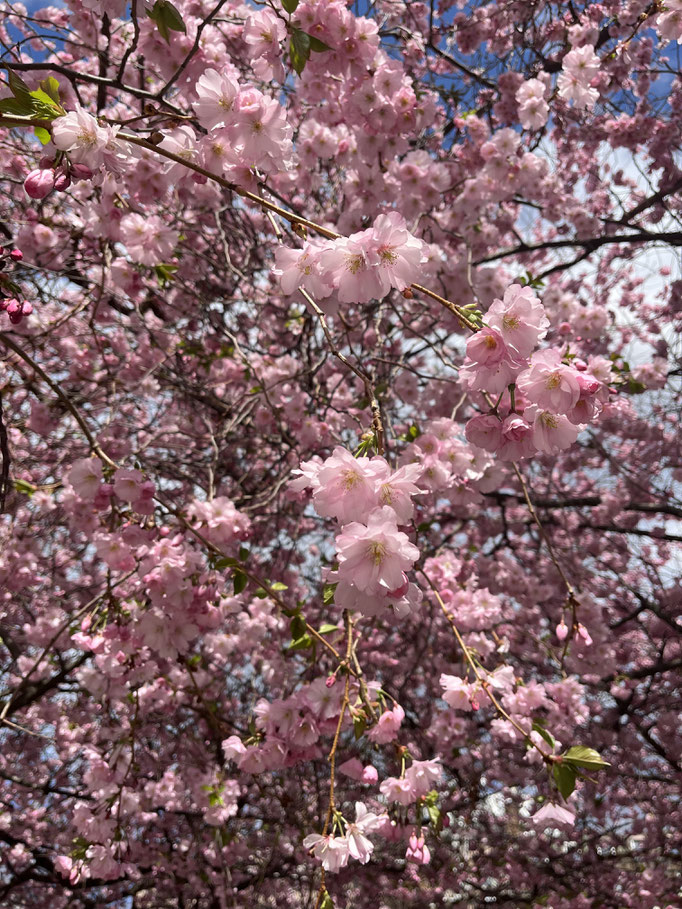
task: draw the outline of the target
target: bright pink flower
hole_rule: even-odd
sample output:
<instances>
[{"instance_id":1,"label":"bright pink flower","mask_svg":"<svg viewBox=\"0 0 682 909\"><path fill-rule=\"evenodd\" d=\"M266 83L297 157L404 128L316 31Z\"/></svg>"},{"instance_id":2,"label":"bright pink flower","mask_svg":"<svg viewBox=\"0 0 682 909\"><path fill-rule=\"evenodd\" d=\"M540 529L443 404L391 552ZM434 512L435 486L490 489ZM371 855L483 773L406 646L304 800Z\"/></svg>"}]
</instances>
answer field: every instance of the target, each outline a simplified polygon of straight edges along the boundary
<instances>
[{"instance_id":1,"label":"bright pink flower","mask_svg":"<svg viewBox=\"0 0 682 909\"><path fill-rule=\"evenodd\" d=\"M526 419L518 414L513 413L508 415L502 423L502 442L497 453L499 458L503 460L515 460L531 456L535 451L533 440L533 427Z\"/></svg>"},{"instance_id":2,"label":"bright pink flower","mask_svg":"<svg viewBox=\"0 0 682 909\"><path fill-rule=\"evenodd\" d=\"M374 509L370 514L366 525L355 522L346 525L336 539L336 546L339 565L338 574L340 579L348 580L361 591L373 594L396 589L403 583L403 572L408 571L419 556L419 550L411 543L406 535L397 529L395 512L388 507Z\"/></svg>"},{"instance_id":3,"label":"bright pink flower","mask_svg":"<svg viewBox=\"0 0 682 909\"><path fill-rule=\"evenodd\" d=\"M24 188L28 196L33 199L43 199L50 193L55 186L55 171L50 168L33 170L25 177Z\"/></svg>"}]
</instances>

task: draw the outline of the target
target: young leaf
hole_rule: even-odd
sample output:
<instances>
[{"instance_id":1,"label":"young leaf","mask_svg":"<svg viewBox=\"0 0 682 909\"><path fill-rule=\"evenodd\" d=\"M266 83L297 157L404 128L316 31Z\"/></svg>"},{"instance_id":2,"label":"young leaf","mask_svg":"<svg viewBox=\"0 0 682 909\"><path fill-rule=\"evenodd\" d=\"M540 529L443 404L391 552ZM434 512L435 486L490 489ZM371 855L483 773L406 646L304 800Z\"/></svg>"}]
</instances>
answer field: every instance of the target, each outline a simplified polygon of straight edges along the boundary
<instances>
[{"instance_id":1,"label":"young leaf","mask_svg":"<svg viewBox=\"0 0 682 909\"><path fill-rule=\"evenodd\" d=\"M186 27L180 13L174 5L168 0L157 0L151 10L147 10L147 16L154 21L161 36L167 43L170 43L170 31L177 31L182 33L186 33Z\"/></svg>"},{"instance_id":2,"label":"young leaf","mask_svg":"<svg viewBox=\"0 0 682 909\"><path fill-rule=\"evenodd\" d=\"M237 595L243 591L246 587L248 582L248 577L244 572L237 570L234 574L233 580L234 586L234 594Z\"/></svg>"},{"instance_id":3,"label":"young leaf","mask_svg":"<svg viewBox=\"0 0 682 909\"><path fill-rule=\"evenodd\" d=\"M39 82L39 87L57 106L61 107L61 103L59 93L59 82L54 77L50 76Z\"/></svg>"},{"instance_id":4,"label":"young leaf","mask_svg":"<svg viewBox=\"0 0 682 909\"><path fill-rule=\"evenodd\" d=\"M553 749L555 745L555 740L553 736L547 731L539 720L535 720L532 725L532 729L538 733L549 746Z\"/></svg>"},{"instance_id":5,"label":"young leaf","mask_svg":"<svg viewBox=\"0 0 682 909\"><path fill-rule=\"evenodd\" d=\"M299 4L299 0L282 0L282 6L287 13L293 14L297 8Z\"/></svg>"},{"instance_id":6,"label":"young leaf","mask_svg":"<svg viewBox=\"0 0 682 909\"><path fill-rule=\"evenodd\" d=\"M325 623L319 628L319 633L323 635L331 633L339 630L339 626L333 624Z\"/></svg>"},{"instance_id":7,"label":"young leaf","mask_svg":"<svg viewBox=\"0 0 682 909\"><path fill-rule=\"evenodd\" d=\"M51 137L49 132L45 129L41 127L35 127L34 132L37 138L38 138L42 145L46 145L51 141Z\"/></svg>"},{"instance_id":8,"label":"young leaf","mask_svg":"<svg viewBox=\"0 0 682 909\"><path fill-rule=\"evenodd\" d=\"M299 28L293 28L291 32L291 36L289 53L291 64L296 73L300 76L310 56L311 49L310 42L310 36Z\"/></svg>"},{"instance_id":9,"label":"young leaf","mask_svg":"<svg viewBox=\"0 0 682 909\"><path fill-rule=\"evenodd\" d=\"M610 765L608 762L604 761L596 750L586 746L578 745L570 748L563 754L564 762L569 762L573 765L591 770L599 770Z\"/></svg>"},{"instance_id":10,"label":"young leaf","mask_svg":"<svg viewBox=\"0 0 682 909\"><path fill-rule=\"evenodd\" d=\"M576 778L576 770L565 764L555 763L553 767L553 776L560 794L566 799L572 794L575 788Z\"/></svg>"},{"instance_id":11,"label":"young leaf","mask_svg":"<svg viewBox=\"0 0 682 909\"><path fill-rule=\"evenodd\" d=\"M310 50L318 53L330 50L331 49L329 45L312 35L308 35L310 44Z\"/></svg>"},{"instance_id":12,"label":"young leaf","mask_svg":"<svg viewBox=\"0 0 682 909\"><path fill-rule=\"evenodd\" d=\"M10 88L14 96L19 100L26 99L27 101L31 93L27 84L16 73L9 69L8 72L8 79Z\"/></svg>"},{"instance_id":13,"label":"young leaf","mask_svg":"<svg viewBox=\"0 0 682 909\"><path fill-rule=\"evenodd\" d=\"M354 717L353 719L354 735L356 740L360 739L364 732L367 724L366 719L364 715L361 714Z\"/></svg>"}]
</instances>

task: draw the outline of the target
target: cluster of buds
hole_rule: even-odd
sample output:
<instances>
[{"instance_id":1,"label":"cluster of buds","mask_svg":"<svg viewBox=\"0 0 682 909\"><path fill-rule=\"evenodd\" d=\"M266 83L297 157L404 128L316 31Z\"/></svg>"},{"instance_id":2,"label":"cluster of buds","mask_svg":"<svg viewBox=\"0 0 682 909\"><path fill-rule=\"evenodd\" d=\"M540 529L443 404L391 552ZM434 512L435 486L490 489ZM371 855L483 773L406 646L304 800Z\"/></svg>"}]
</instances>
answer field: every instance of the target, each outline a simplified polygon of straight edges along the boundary
<instances>
[{"instance_id":1,"label":"cluster of buds","mask_svg":"<svg viewBox=\"0 0 682 909\"><path fill-rule=\"evenodd\" d=\"M0 275L0 312L6 312L12 324L18 324L25 315L29 315L33 310L32 304L26 301L19 300L16 296L19 288L4 275ZM8 247L0 248L0 272L4 271L9 263L22 261L23 255L19 249Z\"/></svg>"},{"instance_id":2,"label":"cluster of buds","mask_svg":"<svg viewBox=\"0 0 682 909\"><path fill-rule=\"evenodd\" d=\"M62 155L60 163L45 155L39 162L39 168L32 171L28 174L24 182L24 187L28 196L33 199L44 199L52 190L65 191L71 184L73 179L90 179L93 175L93 171L85 165L71 162Z\"/></svg>"}]
</instances>

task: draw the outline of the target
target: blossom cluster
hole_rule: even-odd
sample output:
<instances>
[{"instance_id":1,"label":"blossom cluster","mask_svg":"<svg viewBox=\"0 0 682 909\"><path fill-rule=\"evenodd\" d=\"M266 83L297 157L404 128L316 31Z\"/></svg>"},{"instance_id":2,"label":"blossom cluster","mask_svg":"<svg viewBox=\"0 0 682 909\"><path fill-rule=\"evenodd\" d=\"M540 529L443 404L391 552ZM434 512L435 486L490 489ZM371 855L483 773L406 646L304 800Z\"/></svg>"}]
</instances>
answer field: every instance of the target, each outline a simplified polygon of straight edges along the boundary
<instances>
[{"instance_id":1,"label":"blossom cluster","mask_svg":"<svg viewBox=\"0 0 682 909\"><path fill-rule=\"evenodd\" d=\"M587 363L577 357L568 363L565 350L553 348L532 352L537 342L545 336L549 323L542 304L529 287L513 285L505 292L503 300L495 300L486 315L486 325L468 340L466 361L459 376L468 390L484 390L501 398L491 413L476 415L466 425L466 435L470 442L497 455L501 460L515 460L531 456L536 452L555 453L570 446L575 440L582 425L598 416L610 393L603 382L587 371ZM499 406L508 387L515 391L503 411Z\"/></svg>"},{"instance_id":2,"label":"blossom cluster","mask_svg":"<svg viewBox=\"0 0 682 909\"><path fill-rule=\"evenodd\" d=\"M421 592L406 576L419 556L419 550L398 527L411 520L414 512L412 497L422 492L416 483L422 473L419 464L406 465L393 472L384 457L355 457L339 446L324 462L314 461L302 462L298 477L290 484L295 492L312 487L314 507L320 516L337 518L342 527L336 538L338 568L328 574L328 581L336 584L335 601L341 608L359 611L366 615L379 615L391 612L401 619L420 608Z\"/></svg>"},{"instance_id":3,"label":"blossom cluster","mask_svg":"<svg viewBox=\"0 0 682 909\"><path fill-rule=\"evenodd\" d=\"M387 816L368 811L363 802L355 802L356 818L354 822L343 821L345 830L341 836L312 834L303 839L303 846L311 851L320 860L325 871L336 872L347 866L350 857L364 864L368 862L375 846L366 834L380 830L387 820Z\"/></svg>"},{"instance_id":4,"label":"blossom cluster","mask_svg":"<svg viewBox=\"0 0 682 909\"><path fill-rule=\"evenodd\" d=\"M280 247L276 252L276 264L273 272L279 279L284 294L292 294L301 285L315 298L324 299L333 294L339 302L365 303L374 298L382 299L392 287L402 291L418 278L420 267L427 259L426 245L408 231L404 218L395 210L376 218L371 228L325 243L307 242L302 250Z\"/></svg>"},{"instance_id":5,"label":"blossom cluster","mask_svg":"<svg viewBox=\"0 0 682 909\"><path fill-rule=\"evenodd\" d=\"M586 45L571 50L564 58L562 64L562 71L558 77L557 84L559 95L567 102L572 101L577 109L591 109L599 98L599 91L590 84L599 72L601 61L592 47Z\"/></svg>"}]
</instances>

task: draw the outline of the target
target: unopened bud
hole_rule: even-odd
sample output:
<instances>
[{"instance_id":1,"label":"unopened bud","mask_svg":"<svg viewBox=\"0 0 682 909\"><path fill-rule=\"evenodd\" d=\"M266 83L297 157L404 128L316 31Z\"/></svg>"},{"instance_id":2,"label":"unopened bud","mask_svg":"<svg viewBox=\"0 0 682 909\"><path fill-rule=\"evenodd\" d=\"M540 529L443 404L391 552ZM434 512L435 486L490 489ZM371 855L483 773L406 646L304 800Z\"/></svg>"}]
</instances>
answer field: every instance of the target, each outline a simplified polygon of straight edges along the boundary
<instances>
[{"instance_id":1,"label":"unopened bud","mask_svg":"<svg viewBox=\"0 0 682 909\"><path fill-rule=\"evenodd\" d=\"M562 617L561 622L557 625L556 630L556 634L559 641L563 641L567 638L569 630Z\"/></svg>"},{"instance_id":2,"label":"unopened bud","mask_svg":"<svg viewBox=\"0 0 682 909\"><path fill-rule=\"evenodd\" d=\"M69 175L65 173L61 172L56 174L54 181L54 186L55 190L60 191L65 191L71 184L71 179Z\"/></svg>"},{"instance_id":3,"label":"unopened bud","mask_svg":"<svg viewBox=\"0 0 682 909\"><path fill-rule=\"evenodd\" d=\"M24 189L28 196L33 199L43 199L51 192L55 185L55 173L51 170L34 170L29 173L24 182Z\"/></svg>"}]
</instances>

